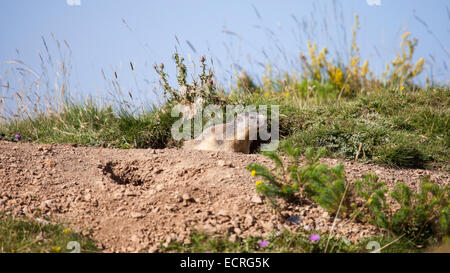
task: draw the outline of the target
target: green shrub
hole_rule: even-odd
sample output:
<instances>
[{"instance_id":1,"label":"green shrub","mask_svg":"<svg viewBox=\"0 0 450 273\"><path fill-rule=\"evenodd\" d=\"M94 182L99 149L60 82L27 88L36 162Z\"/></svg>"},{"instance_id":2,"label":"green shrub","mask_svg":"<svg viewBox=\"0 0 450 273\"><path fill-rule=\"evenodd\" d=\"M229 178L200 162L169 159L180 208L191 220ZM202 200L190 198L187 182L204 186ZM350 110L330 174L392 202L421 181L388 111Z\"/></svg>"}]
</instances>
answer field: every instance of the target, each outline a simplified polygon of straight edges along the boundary
<instances>
[{"instance_id":1,"label":"green shrub","mask_svg":"<svg viewBox=\"0 0 450 273\"><path fill-rule=\"evenodd\" d=\"M291 161L286 164L276 152L263 152L262 154L270 158L274 163L276 167L272 173L267 167L257 163L254 163L247 166L247 169L251 172L252 176L260 176L266 181L256 181L256 191L261 194L268 197L273 205L278 206L274 198L281 197L290 200L298 190L300 185L298 166L298 161L300 154L299 149L294 149L289 145L284 145L285 151L289 154Z\"/></svg>"},{"instance_id":2,"label":"green shrub","mask_svg":"<svg viewBox=\"0 0 450 273\"><path fill-rule=\"evenodd\" d=\"M257 175L262 177L265 181L257 181L256 186L256 191L261 194L268 197L272 204L277 205L275 198L280 197L291 201L295 193L301 190L305 197L310 198L332 214L340 213L342 215L346 215L348 208L348 201L346 198L346 193L348 185L345 180L343 164L330 168L324 164L319 163L319 159L324 155L325 151L324 149L317 151L311 148L306 151L306 164L303 166L299 166L300 149L292 147L288 142L283 145L283 151L289 156L290 160L288 163L284 163L280 156L274 152L262 152L274 162L276 167L273 173L266 167L257 163L250 164L247 169L252 172L253 176Z\"/></svg>"},{"instance_id":3,"label":"green shrub","mask_svg":"<svg viewBox=\"0 0 450 273\"><path fill-rule=\"evenodd\" d=\"M423 178L421 183L419 192L414 192L403 183L399 182L396 185L390 196L400 208L391 213L392 207L386 200L387 190L384 182L379 182L377 175L366 175L364 179L356 181L356 194L365 200L363 208L367 208L370 214L364 215L361 210L354 213L354 216L361 218L387 230L397 236L404 236L416 244L422 245L433 239L441 239L445 236L450 235L450 186L440 186L430 181L428 177Z\"/></svg>"}]
</instances>

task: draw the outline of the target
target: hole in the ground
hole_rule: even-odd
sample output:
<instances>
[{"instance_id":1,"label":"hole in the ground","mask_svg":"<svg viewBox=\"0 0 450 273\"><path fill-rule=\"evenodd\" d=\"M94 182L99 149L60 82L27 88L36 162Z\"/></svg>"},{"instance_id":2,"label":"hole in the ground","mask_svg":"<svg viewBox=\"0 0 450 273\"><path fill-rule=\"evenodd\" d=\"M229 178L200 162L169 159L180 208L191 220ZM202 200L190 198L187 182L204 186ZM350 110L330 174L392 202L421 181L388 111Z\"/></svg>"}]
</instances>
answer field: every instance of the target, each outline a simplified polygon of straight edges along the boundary
<instances>
[{"instance_id":1,"label":"hole in the ground","mask_svg":"<svg viewBox=\"0 0 450 273\"><path fill-rule=\"evenodd\" d=\"M139 168L136 161L129 161L131 162L123 161L109 161L104 164L101 167L103 174L109 177L115 182L119 184L124 184L141 185L146 180L141 176L143 175L139 172Z\"/></svg>"}]
</instances>

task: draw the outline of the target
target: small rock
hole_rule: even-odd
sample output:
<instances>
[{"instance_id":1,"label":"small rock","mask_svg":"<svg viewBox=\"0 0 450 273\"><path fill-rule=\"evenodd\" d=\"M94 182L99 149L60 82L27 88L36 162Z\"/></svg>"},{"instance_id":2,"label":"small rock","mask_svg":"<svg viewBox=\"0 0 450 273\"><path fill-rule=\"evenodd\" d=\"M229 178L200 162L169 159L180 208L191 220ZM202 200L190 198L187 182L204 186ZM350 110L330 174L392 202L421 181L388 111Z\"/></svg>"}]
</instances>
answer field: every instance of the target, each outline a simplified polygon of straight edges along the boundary
<instances>
[{"instance_id":1,"label":"small rock","mask_svg":"<svg viewBox=\"0 0 450 273\"><path fill-rule=\"evenodd\" d=\"M45 167L48 168L54 168L56 166L56 162L52 159L46 159L44 162Z\"/></svg>"},{"instance_id":2,"label":"small rock","mask_svg":"<svg viewBox=\"0 0 450 273\"><path fill-rule=\"evenodd\" d=\"M261 225L263 227L264 231L269 232L273 230L274 228L274 227L273 223L269 222L262 222Z\"/></svg>"},{"instance_id":3,"label":"small rock","mask_svg":"<svg viewBox=\"0 0 450 273\"><path fill-rule=\"evenodd\" d=\"M254 219L253 216L249 215L246 215L244 222L244 223L247 227L251 227L254 223Z\"/></svg>"},{"instance_id":4,"label":"small rock","mask_svg":"<svg viewBox=\"0 0 450 273\"><path fill-rule=\"evenodd\" d=\"M190 195L186 193L185 192L182 196L183 201L184 200L188 200L191 199Z\"/></svg>"},{"instance_id":5,"label":"small rock","mask_svg":"<svg viewBox=\"0 0 450 273\"><path fill-rule=\"evenodd\" d=\"M261 197L258 195L254 195L251 200L251 202L258 204L259 204L263 203Z\"/></svg>"},{"instance_id":6,"label":"small rock","mask_svg":"<svg viewBox=\"0 0 450 273\"><path fill-rule=\"evenodd\" d=\"M185 193L182 195L182 199L187 202L196 202L196 200L189 195L190 194Z\"/></svg>"},{"instance_id":7,"label":"small rock","mask_svg":"<svg viewBox=\"0 0 450 273\"><path fill-rule=\"evenodd\" d=\"M37 217L37 218L34 219L39 223L44 224L49 224L49 221L48 221L44 219L40 218Z\"/></svg>"},{"instance_id":8,"label":"small rock","mask_svg":"<svg viewBox=\"0 0 450 273\"><path fill-rule=\"evenodd\" d=\"M136 193L132 192L131 190L127 189L124 194L127 196L133 197L136 196Z\"/></svg>"},{"instance_id":9,"label":"small rock","mask_svg":"<svg viewBox=\"0 0 450 273\"><path fill-rule=\"evenodd\" d=\"M132 235L130 239L132 239L130 240L136 243L140 243L140 241L141 241L137 235Z\"/></svg>"},{"instance_id":10,"label":"small rock","mask_svg":"<svg viewBox=\"0 0 450 273\"><path fill-rule=\"evenodd\" d=\"M52 208L53 204L53 200L46 200L41 203L41 208L43 209L48 208Z\"/></svg>"},{"instance_id":11,"label":"small rock","mask_svg":"<svg viewBox=\"0 0 450 273\"><path fill-rule=\"evenodd\" d=\"M132 218L140 219L145 217L144 216L142 213L135 212L131 212L130 215Z\"/></svg>"},{"instance_id":12,"label":"small rock","mask_svg":"<svg viewBox=\"0 0 450 273\"><path fill-rule=\"evenodd\" d=\"M223 167L221 166L225 166L225 164L226 164L224 160L218 160L217 163L217 165Z\"/></svg>"},{"instance_id":13,"label":"small rock","mask_svg":"<svg viewBox=\"0 0 450 273\"><path fill-rule=\"evenodd\" d=\"M84 195L84 200L86 201L90 201L92 199L92 195L89 193L88 193Z\"/></svg>"},{"instance_id":14,"label":"small rock","mask_svg":"<svg viewBox=\"0 0 450 273\"><path fill-rule=\"evenodd\" d=\"M240 235L242 232L242 230L240 228L234 227L234 232L236 235Z\"/></svg>"},{"instance_id":15,"label":"small rock","mask_svg":"<svg viewBox=\"0 0 450 273\"><path fill-rule=\"evenodd\" d=\"M227 211L222 209L223 210L219 210L217 214L220 216L228 216L229 215Z\"/></svg>"},{"instance_id":16,"label":"small rock","mask_svg":"<svg viewBox=\"0 0 450 273\"><path fill-rule=\"evenodd\" d=\"M113 198L116 199L122 199L123 195L121 192L117 191L118 192L113 193Z\"/></svg>"},{"instance_id":17,"label":"small rock","mask_svg":"<svg viewBox=\"0 0 450 273\"><path fill-rule=\"evenodd\" d=\"M217 163L218 166L223 167L234 167L233 163L229 161L222 160L218 160Z\"/></svg>"}]
</instances>

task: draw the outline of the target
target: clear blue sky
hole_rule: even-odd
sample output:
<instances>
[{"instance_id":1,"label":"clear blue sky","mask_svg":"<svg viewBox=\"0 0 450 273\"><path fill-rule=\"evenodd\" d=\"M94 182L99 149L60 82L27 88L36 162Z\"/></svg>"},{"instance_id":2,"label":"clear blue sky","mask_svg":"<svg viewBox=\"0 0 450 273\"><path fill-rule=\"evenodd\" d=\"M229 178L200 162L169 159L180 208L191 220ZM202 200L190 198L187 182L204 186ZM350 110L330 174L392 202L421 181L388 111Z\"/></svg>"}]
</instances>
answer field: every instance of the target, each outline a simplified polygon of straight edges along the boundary
<instances>
[{"instance_id":1,"label":"clear blue sky","mask_svg":"<svg viewBox=\"0 0 450 273\"><path fill-rule=\"evenodd\" d=\"M53 59L60 58L50 33L54 33L56 39L68 42L72 50L72 65L71 92L77 94L100 94L109 88L102 77L101 68L109 79L117 72L122 88L141 98L153 99L151 90L157 87L157 77L152 67L154 63L165 63L169 73L175 75L171 58L176 45L180 52L198 62L201 55L213 58L218 75L223 83L230 78L230 72L241 67L255 75L261 74L261 64L270 61L287 70L295 68L299 49L304 49L308 38L318 42L320 46L344 49L344 27L349 41L353 22L353 14L358 13L360 17L359 43L363 59L369 59L371 70L380 71L384 66L385 62L392 59L399 44L402 31L407 30L419 39L417 56L425 56L433 67L433 72L439 80L448 82L449 76L450 19L449 2L445 0L424 1L420 0L353 0L337 1L338 14L343 9L343 26L335 23L333 1L295 0L276 1L262 0L193 1L121 0L81 0L81 6L69 5L67 0L0 0L0 63L13 59L20 59L36 71L40 71L40 60L36 51L45 51L41 36L46 39ZM310 34L316 20L316 30L312 37L300 33L293 16L299 21L305 20ZM134 63L135 73L130 72L129 61ZM322 25L326 18L328 34ZM195 53L186 41L194 45ZM282 51L287 55L286 63ZM178 46L175 36L180 40Z\"/></svg>"}]
</instances>

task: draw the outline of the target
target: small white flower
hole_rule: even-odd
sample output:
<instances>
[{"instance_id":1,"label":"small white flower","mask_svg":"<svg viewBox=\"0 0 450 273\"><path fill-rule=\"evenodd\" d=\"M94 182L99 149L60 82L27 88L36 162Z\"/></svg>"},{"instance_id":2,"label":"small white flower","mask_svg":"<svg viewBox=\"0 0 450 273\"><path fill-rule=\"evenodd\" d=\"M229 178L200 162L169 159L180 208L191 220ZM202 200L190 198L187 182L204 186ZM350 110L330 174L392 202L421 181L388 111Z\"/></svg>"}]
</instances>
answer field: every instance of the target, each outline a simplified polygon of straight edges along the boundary
<instances>
[{"instance_id":1,"label":"small white flower","mask_svg":"<svg viewBox=\"0 0 450 273\"><path fill-rule=\"evenodd\" d=\"M185 97L187 94L188 89L187 88L186 86L181 86L179 89L179 93L181 97Z\"/></svg>"}]
</instances>

